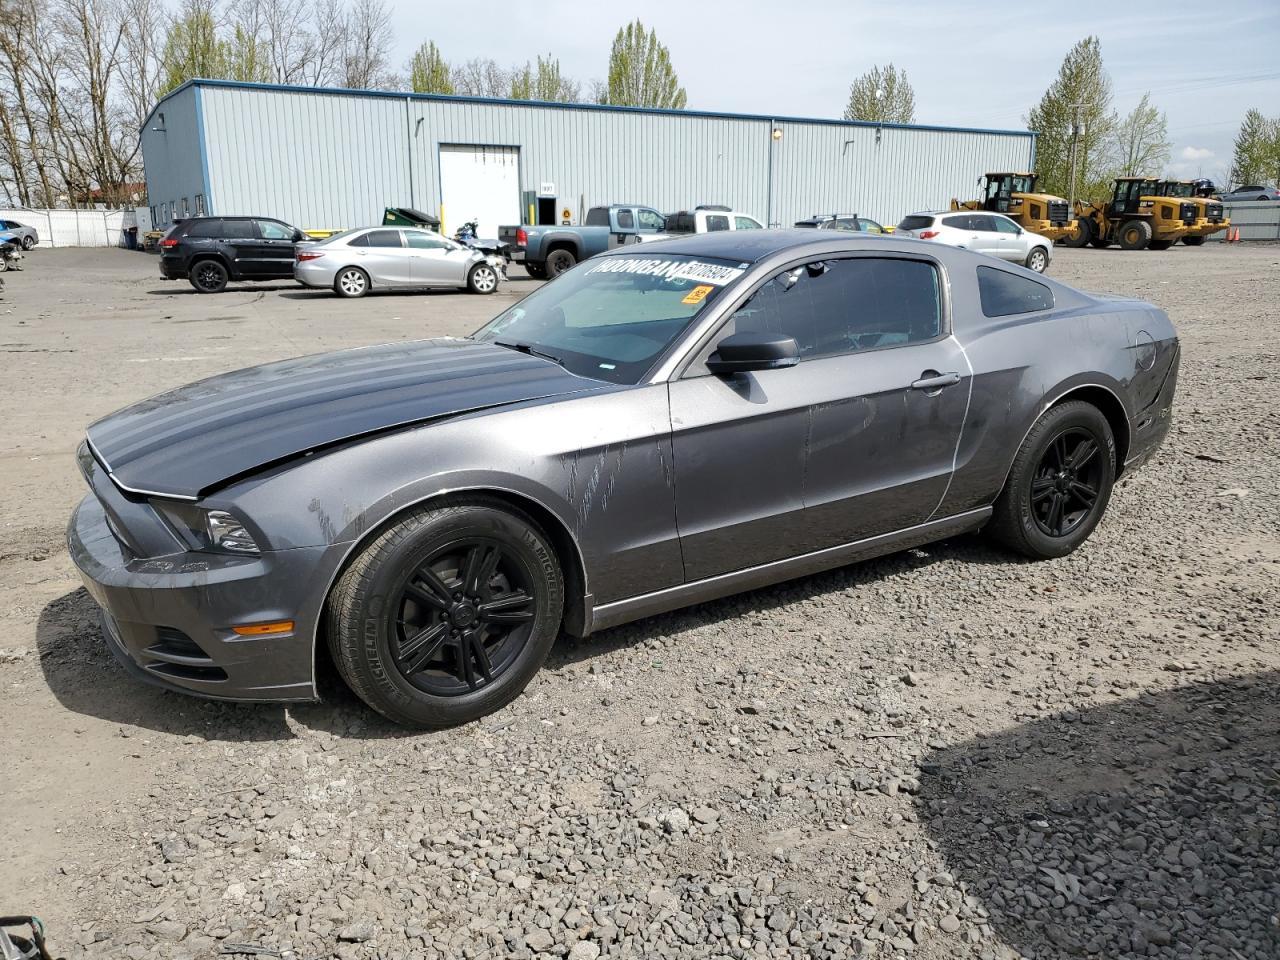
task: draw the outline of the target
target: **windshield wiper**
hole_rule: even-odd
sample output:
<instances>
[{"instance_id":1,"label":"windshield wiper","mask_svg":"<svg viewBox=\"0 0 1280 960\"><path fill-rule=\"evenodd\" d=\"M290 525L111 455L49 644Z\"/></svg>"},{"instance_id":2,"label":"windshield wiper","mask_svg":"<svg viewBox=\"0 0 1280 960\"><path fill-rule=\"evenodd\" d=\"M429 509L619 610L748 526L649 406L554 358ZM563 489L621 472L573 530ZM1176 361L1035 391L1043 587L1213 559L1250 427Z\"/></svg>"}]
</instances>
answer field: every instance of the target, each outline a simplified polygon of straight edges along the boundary
<instances>
[{"instance_id":1,"label":"windshield wiper","mask_svg":"<svg viewBox=\"0 0 1280 960\"><path fill-rule=\"evenodd\" d=\"M534 356L554 362L563 367L565 366L564 360L556 355L543 351L526 342L520 342L493 340L494 345L516 350L525 354Z\"/></svg>"}]
</instances>

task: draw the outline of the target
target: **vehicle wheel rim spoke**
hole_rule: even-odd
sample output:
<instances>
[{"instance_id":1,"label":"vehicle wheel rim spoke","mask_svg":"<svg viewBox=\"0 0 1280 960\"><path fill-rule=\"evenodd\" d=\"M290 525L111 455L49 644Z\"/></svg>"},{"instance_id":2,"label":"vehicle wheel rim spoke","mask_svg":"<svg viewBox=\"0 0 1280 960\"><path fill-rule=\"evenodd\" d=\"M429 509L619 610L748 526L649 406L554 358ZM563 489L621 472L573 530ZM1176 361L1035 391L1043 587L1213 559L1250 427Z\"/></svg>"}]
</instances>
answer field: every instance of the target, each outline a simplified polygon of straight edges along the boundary
<instances>
[{"instance_id":1,"label":"vehicle wheel rim spoke","mask_svg":"<svg viewBox=\"0 0 1280 960\"><path fill-rule=\"evenodd\" d=\"M523 562L512 549L482 536L449 544L428 557L407 577L391 612L392 658L398 670L410 684L433 695L456 696L472 692L494 682L512 665L531 636L536 622L536 569Z\"/></svg>"},{"instance_id":2,"label":"vehicle wheel rim spoke","mask_svg":"<svg viewBox=\"0 0 1280 960\"><path fill-rule=\"evenodd\" d=\"M1076 530L1091 516L1098 503L1104 480L1104 465L1101 455L1101 445L1097 437L1085 428L1068 428L1052 439L1046 447L1030 485L1029 497L1033 522L1045 533L1054 537L1064 537Z\"/></svg>"},{"instance_id":3,"label":"vehicle wheel rim spoke","mask_svg":"<svg viewBox=\"0 0 1280 960\"><path fill-rule=\"evenodd\" d=\"M1085 438L1078 443L1070 456L1069 463L1070 468L1078 471L1091 461L1098 451L1098 444L1089 438Z\"/></svg>"}]
</instances>

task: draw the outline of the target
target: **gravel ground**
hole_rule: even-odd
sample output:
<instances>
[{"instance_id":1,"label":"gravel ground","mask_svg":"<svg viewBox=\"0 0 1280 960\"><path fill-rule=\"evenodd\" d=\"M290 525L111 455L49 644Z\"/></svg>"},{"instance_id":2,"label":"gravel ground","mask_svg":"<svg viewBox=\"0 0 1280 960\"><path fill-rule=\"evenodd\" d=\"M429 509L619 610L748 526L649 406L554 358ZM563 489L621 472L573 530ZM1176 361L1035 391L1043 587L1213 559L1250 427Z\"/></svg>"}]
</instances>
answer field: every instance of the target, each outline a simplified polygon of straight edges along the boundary
<instances>
[{"instance_id":1,"label":"gravel ground","mask_svg":"<svg viewBox=\"0 0 1280 960\"><path fill-rule=\"evenodd\" d=\"M39 251L9 284L3 312L0 478L10 495L0 507L0 700L6 807L0 822L0 911L42 913L56 950L71 957L206 958L249 944L309 958L612 957L1225 958L1280 957L1280 653L1273 599L1280 582L1280 422L1272 398L1280 346L1280 246L1210 247L1153 253L1059 251L1052 273L1089 289L1144 296L1169 311L1185 346L1174 432L1158 459L1116 490L1106 522L1076 555L1051 563L1021 563L972 536L629 625L577 644L565 638L521 700L477 725L429 736L391 728L331 681L326 703L289 708L204 703L134 684L111 661L61 545L61 529L81 489L70 454L87 421L131 399L207 373L317 349L471 329L501 305L494 299L445 295L376 298L354 305L276 285L203 299L151 278L155 261L128 253Z\"/></svg>"}]
</instances>

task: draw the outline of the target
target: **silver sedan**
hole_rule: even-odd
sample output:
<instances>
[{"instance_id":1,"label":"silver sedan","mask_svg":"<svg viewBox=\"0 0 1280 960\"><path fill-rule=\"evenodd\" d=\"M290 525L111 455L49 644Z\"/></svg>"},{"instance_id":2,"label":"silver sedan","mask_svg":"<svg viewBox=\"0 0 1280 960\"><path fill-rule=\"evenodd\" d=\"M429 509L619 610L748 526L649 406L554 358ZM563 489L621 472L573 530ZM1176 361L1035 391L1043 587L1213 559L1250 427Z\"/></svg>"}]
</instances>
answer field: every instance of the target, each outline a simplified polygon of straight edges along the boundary
<instances>
[{"instance_id":1,"label":"silver sedan","mask_svg":"<svg viewBox=\"0 0 1280 960\"><path fill-rule=\"evenodd\" d=\"M373 289L431 288L435 287L464 288L481 295L496 291L502 272L501 268L480 252L433 232L425 230L379 227L350 230L316 243L298 245L295 257L294 278L307 287L333 289L340 297L361 297Z\"/></svg>"}]
</instances>

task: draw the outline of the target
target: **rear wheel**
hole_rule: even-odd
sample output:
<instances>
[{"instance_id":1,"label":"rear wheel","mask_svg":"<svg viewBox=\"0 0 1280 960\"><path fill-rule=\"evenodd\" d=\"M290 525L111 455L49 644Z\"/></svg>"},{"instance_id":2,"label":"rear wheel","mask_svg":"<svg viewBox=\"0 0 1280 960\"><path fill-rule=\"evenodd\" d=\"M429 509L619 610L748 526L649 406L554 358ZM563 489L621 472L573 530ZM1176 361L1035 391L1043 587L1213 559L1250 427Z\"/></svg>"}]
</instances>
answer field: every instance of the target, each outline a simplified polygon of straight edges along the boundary
<instances>
[{"instance_id":1,"label":"rear wheel","mask_svg":"<svg viewBox=\"0 0 1280 960\"><path fill-rule=\"evenodd\" d=\"M1199 246L1204 244L1205 240L1205 236L1187 236L1182 238L1183 243L1188 246Z\"/></svg>"},{"instance_id":2,"label":"rear wheel","mask_svg":"<svg viewBox=\"0 0 1280 960\"><path fill-rule=\"evenodd\" d=\"M560 247L548 254L544 267L546 273L549 278L554 278L572 268L577 263L577 259L571 251Z\"/></svg>"},{"instance_id":3,"label":"rear wheel","mask_svg":"<svg viewBox=\"0 0 1280 960\"><path fill-rule=\"evenodd\" d=\"M1038 273L1043 273L1047 268L1049 260L1047 251L1043 247L1037 246L1031 250L1026 259L1025 264L1028 268Z\"/></svg>"},{"instance_id":4,"label":"rear wheel","mask_svg":"<svg viewBox=\"0 0 1280 960\"><path fill-rule=\"evenodd\" d=\"M1121 248L1127 250L1142 250L1147 248L1152 239L1152 229L1150 224L1144 220L1135 219L1127 222L1123 225L1120 232L1119 241Z\"/></svg>"},{"instance_id":5,"label":"rear wheel","mask_svg":"<svg viewBox=\"0 0 1280 960\"><path fill-rule=\"evenodd\" d=\"M215 260L202 260L194 264L190 270L189 281L197 292L208 294L222 292L227 286L229 279L229 273L223 264Z\"/></svg>"},{"instance_id":6,"label":"rear wheel","mask_svg":"<svg viewBox=\"0 0 1280 960\"><path fill-rule=\"evenodd\" d=\"M488 262L483 262L474 266L468 274L468 288L472 293L481 294L492 294L498 286L498 278L496 270Z\"/></svg>"},{"instance_id":7,"label":"rear wheel","mask_svg":"<svg viewBox=\"0 0 1280 960\"><path fill-rule=\"evenodd\" d=\"M363 269L356 267L346 267L339 271L335 277L334 290L340 296L347 298L357 298L362 297L370 290L370 280L368 275Z\"/></svg>"},{"instance_id":8,"label":"rear wheel","mask_svg":"<svg viewBox=\"0 0 1280 960\"><path fill-rule=\"evenodd\" d=\"M1062 242L1066 247L1080 248L1088 244L1093 236L1091 221L1087 217L1080 216L1075 219L1076 232L1064 238Z\"/></svg>"},{"instance_id":9,"label":"rear wheel","mask_svg":"<svg viewBox=\"0 0 1280 960\"><path fill-rule=\"evenodd\" d=\"M1010 548L1038 560L1060 557L1073 552L1085 541L1102 518L1108 504L1116 469L1115 441L1107 420L1095 406L1082 401L1069 401L1047 411L1028 434L1018 452L1003 492L997 502L988 532Z\"/></svg>"},{"instance_id":10,"label":"rear wheel","mask_svg":"<svg viewBox=\"0 0 1280 960\"><path fill-rule=\"evenodd\" d=\"M560 567L547 535L528 517L487 499L422 507L390 527L365 549L337 582L327 605L327 638L338 670L354 692L377 711L398 724L426 728L441 728L469 722L500 709L520 694L544 662L558 634L563 611L564 587Z\"/></svg>"}]
</instances>

